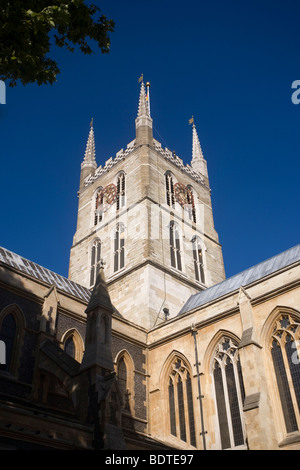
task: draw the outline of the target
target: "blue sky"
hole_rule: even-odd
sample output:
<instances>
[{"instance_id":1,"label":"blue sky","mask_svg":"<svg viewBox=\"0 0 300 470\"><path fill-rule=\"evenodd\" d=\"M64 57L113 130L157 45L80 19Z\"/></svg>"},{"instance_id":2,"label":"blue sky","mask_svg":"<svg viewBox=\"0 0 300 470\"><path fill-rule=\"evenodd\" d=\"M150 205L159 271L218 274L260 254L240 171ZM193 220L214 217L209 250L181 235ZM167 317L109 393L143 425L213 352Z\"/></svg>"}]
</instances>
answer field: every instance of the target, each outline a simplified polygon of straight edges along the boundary
<instances>
[{"instance_id":1,"label":"blue sky","mask_svg":"<svg viewBox=\"0 0 300 470\"><path fill-rule=\"evenodd\" d=\"M116 21L116 30L111 36L111 52L107 56L97 52L91 57L53 47L52 52L61 70L56 84L45 86L30 85L7 88L6 105L0 105L1 213L0 245L5 247L64 276L68 275L69 253L76 227L77 197L81 162L84 154L91 118L94 118L97 164L101 164L134 139L139 90L138 78L143 72L145 80L151 82L151 110L154 126L154 137L182 158L186 164L192 159L192 130L187 121L193 114L204 155L208 164L215 224L222 245L227 278L299 243L299 194L300 106L292 103L292 81L300 79L299 42L299 25L300 3L296 0L275 1L192 0L185 2L165 0L146 2L134 0L94 0L103 13Z\"/></svg>"}]
</instances>

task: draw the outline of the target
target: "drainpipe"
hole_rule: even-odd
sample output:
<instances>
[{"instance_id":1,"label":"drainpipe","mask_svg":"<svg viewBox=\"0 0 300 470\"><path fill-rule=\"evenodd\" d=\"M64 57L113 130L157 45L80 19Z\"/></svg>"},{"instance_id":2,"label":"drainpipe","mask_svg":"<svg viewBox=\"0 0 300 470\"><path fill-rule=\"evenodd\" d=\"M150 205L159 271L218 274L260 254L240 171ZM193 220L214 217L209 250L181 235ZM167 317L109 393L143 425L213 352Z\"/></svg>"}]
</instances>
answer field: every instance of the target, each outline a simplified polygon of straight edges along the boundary
<instances>
[{"instance_id":1,"label":"drainpipe","mask_svg":"<svg viewBox=\"0 0 300 470\"><path fill-rule=\"evenodd\" d=\"M202 400L204 396L201 393L200 375L199 370L198 354L196 337L198 333L196 328L194 324L192 324L191 329L191 333L194 339L195 351L195 357L197 377L198 387L198 396L200 408L201 426L201 431L200 435L202 436L203 444L203 450L206 450L206 445L205 434L208 432L204 430L204 428L203 405Z\"/></svg>"}]
</instances>

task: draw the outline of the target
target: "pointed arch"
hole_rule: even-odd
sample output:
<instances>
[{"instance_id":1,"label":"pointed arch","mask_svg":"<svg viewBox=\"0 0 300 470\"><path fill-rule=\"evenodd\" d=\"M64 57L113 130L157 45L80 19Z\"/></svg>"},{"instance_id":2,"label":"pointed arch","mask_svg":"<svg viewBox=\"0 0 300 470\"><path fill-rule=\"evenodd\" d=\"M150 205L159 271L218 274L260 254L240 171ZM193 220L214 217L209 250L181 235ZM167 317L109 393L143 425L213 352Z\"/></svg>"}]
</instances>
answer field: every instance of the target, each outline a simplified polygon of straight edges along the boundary
<instances>
[{"instance_id":1,"label":"pointed arch","mask_svg":"<svg viewBox=\"0 0 300 470\"><path fill-rule=\"evenodd\" d=\"M0 339L5 345L5 364L1 364L0 370L5 370L13 375L17 376L18 371L21 359L21 352L24 339L24 335L26 324L25 318L23 312L17 304L10 304L3 309L0 313Z\"/></svg>"},{"instance_id":2,"label":"pointed arch","mask_svg":"<svg viewBox=\"0 0 300 470\"><path fill-rule=\"evenodd\" d=\"M167 205L172 208L175 209L175 193L174 189L175 179L171 171L167 171L165 174L165 181L166 199Z\"/></svg>"},{"instance_id":3,"label":"pointed arch","mask_svg":"<svg viewBox=\"0 0 300 470\"><path fill-rule=\"evenodd\" d=\"M133 360L131 356L127 350L121 350L117 355L115 359L115 370L117 375L119 387L121 392L123 405L123 410L132 414L134 414L135 404L134 381L134 364Z\"/></svg>"},{"instance_id":4,"label":"pointed arch","mask_svg":"<svg viewBox=\"0 0 300 470\"><path fill-rule=\"evenodd\" d=\"M90 249L90 287L94 286L99 269L101 261L101 241L97 236L92 242Z\"/></svg>"},{"instance_id":5,"label":"pointed arch","mask_svg":"<svg viewBox=\"0 0 300 470\"><path fill-rule=\"evenodd\" d=\"M181 244L182 242L180 232L178 225L175 221L171 221L169 224L169 232L170 254L170 258L171 266L180 271L182 271L182 255Z\"/></svg>"},{"instance_id":6,"label":"pointed arch","mask_svg":"<svg viewBox=\"0 0 300 470\"><path fill-rule=\"evenodd\" d=\"M81 335L80 334L76 328L72 328L72 329L67 330L63 335L61 339L61 343L64 350L66 352L77 361L81 363L83 357L84 349L84 342Z\"/></svg>"},{"instance_id":7,"label":"pointed arch","mask_svg":"<svg viewBox=\"0 0 300 470\"><path fill-rule=\"evenodd\" d=\"M99 211L99 206L100 208L103 203L103 187L102 186L98 187L94 193L93 198L93 203L92 201L93 207L93 212L94 220L93 222L94 226L98 225L103 219L103 215L102 211Z\"/></svg>"},{"instance_id":8,"label":"pointed arch","mask_svg":"<svg viewBox=\"0 0 300 470\"><path fill-rule=\"evenodd\" d=\"M116 209L117 211L126 206L126 179L125 172L121 171L117 174L116 179L116 186L117 190L116 197Z\"/></svg>"},{"instance_id":9,"label":"pointed arch","mask_svg":"<svg viewBox=\"0 0 300 470\"><path fill-rule=\"evenodd\" d=\"M281 435L288 437L289 435L300 431L300 312L293 308L286 306L276 306L270 313L263 326L261 335L261 339L264 350L264 359L266 366L266 374L276 426Z\"/></svg>"},{"instance_id":10,"label":"pointed arch","mask_svg":"<svg viewBox=\"0 0 300 470\"><path fill-rule=\"evenodd\" d=\"M114 272L116 272L125 267L125 226L123 222L119 222L116 226L114 234L114 264L113 262L114 268Z\"/></svg>"},{"instance_id":11,"label":"pointed arch","mask_svg":"<svg viewBox=\"0 0 300 470\"><path fill-rule=\"evenodd\" d=\"M191 221L195 223L197 222L196 206L195 199L195 192L192 186L191 185L187 185L187 199L188 207L187 205L188 216Z\"/></svg>"},{"instance_id":12,"label":"pointed arch","mask_svg":"<svg viewBox=\"0 0 300 470\"><path fill-rule=\"evenodd\" d=\"M167 404L168 414L168 425L170 434L180 440L185 442L190 445L196 447L196 441L193 392L192 379L192 369L190 363L183 354L177 351L172 351L165 362L160 375L160 382L164 397Z\"/></svg>"},{"instance_id":13,"label":"pointed arch","mask_svg":"<svg viewBox=\"0 0 300 470\"><path fill-rule=\"evenodd\" d=\"M245 427L243 417L243 405L245 397L243 379L238 347L240 340L236 335L224 330L220 330L211 340L206 352L204 360L204 370L208 372L212 379L212 388L215 404L217 424L218 422L216 438L221 449L230 449L245 445Z\"/></svg>"},{"instance_id":14,"label":"pointed arch","mask_svg":"<svg viewBox=\"0 0 300 470\"><path fill-rule=\"evenodd\" d=\"M193 261L194 267L195 279L203 284L205 284L206 277L205 274L205 256L206 248L204 243L201 239L200 237L195 235L196 236L193 236L191 240L193 255Z\"/></svg>"}]
</instances>

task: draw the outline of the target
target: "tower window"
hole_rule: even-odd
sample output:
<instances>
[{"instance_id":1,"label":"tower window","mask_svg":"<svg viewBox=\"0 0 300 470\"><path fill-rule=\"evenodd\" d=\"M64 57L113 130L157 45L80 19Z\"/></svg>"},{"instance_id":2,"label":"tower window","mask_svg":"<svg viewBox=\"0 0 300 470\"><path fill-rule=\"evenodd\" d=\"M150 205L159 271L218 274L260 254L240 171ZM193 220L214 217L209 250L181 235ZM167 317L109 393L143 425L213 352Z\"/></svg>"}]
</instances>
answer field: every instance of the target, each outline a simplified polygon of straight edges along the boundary
<instances>
[{"instance_id":1,"label":"tower window","mask_svg":"<svg viewBox=\"0 0 300 470\"><path fill-rule=\"evenodd\" d=\"M300 325L299 321L289 315L282 315L280 319L276 323L273 332L271 343L271 353L283 415L287 433L299 431L300 415L300 375L299 352Z\"/></svg>"},{"instance_id":2,"label":"tower window","mask_svg":"<svg viewBox=\"0 0 300 470\"><path fill-rule=\"evenodd\" d=\"M188 189L187 194L188 212L189 219L196 223L196 211L194 199L194 196L192 188L188 186L187 189Z\"/></svg>"},{"instance_id":3,"label":"tower window","mask_svg":"<svg viewBox=\"0 0 300 470\"><path fill-rule=\"evenodd\" d=\"M103 196L104 198L103 192L103 188L99 188L99 189L97 192L95 202L95 210L94 221L94 225L96 225L100 222L101 222L103 217L102 212L102 211L98 209L101 208L103 204Z\"/></svg>"},{"instance_id":4,"label":"tower window","mask_svg":"<svg viewBox=\"0 0 300 470\"><path fill-rule=\"evenodd\" d=\"M170 239L170 248L171 266L181 271L182 269L181 255L180 248L180 239L178 229L175 223L176 222L171 222L170 225L169 233Z\"/></svg>"},{"instance_id":5,"label":"tower window","mask_svg":"<svg viewBox=\"0 0 300 470\"><path fill-rule=\"evenodd\" d=\"M92 246L91 253L91 261L90 282L90 286L94 285L96 281L96 277L100 266L101 258L101 241L99 240L95 240Z\"/></svg>"},{"instance_id":6,"label":"tower window","mask_svg":"<svg viewBox=\"0 0 300 470\"><path fill-rule=\"evenodd\" d=\"M223 338L219 344L215 354L213 366L213 374L215 389L219 428L222 449L227 449L239 446L244 444L244 435L241 411L245 396L244 391L241 368L238 353L237 344L236 346L230 338Z\"/></svg>"},{"instance_id":7,"label":"tower window","mask_svg":"<svg viewBox=\"0 0 300 470\"><path fill-rule=\"evenodd\" d=\"M201 248L199 238L195 236L192 240L193 258L194 265L195 279L201 283L205 283L204 269L203 262L203 253Z\"/></svg>"},{"instance_id":8,"label":"tower window","mask_svg":"<svg viewBox=\"0 0 300 470\"><path fill-rule=\"evenodd\" d=\"M175 200L174 185L172 175L169 173L168 172L165 176L166 194L166 198L168 206L175 208Z\"/></svg>"},{"instance_id":9,"label":"tower window","mask_svg":"<svg viewBox=\"0 0 300 470\"><path fill-rule=\"evenodd\" d=\"M120 173L117 179L117 189L116 204L117 210L125 206L125 175L124 173Z\"/></svg>"},{"instance_id":10,"label":"tower window","mask_svg":"<svg viewBox=\"0 0 300 470\"><path fill-rule=\"evenodd\" d=\"M114 243L114 272L115 272L123 268L125 264L125 233L124 226L121 222L117 226L115 234Z\"/></svg>"}]
</instances>

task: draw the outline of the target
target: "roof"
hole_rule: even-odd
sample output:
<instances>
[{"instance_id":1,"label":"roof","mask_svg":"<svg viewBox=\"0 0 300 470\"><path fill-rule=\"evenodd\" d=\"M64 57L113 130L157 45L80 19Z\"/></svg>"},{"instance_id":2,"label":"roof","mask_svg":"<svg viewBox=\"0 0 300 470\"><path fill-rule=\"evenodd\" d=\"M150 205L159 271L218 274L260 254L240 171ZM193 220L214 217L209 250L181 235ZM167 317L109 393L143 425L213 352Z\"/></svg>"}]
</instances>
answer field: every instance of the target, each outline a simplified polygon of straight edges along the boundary
<instances>
[{"instance_id":1,"label":"roof","mask_svg":"<svg viewBox=\"0 0 300 470\"><path fill-rule=\"evenodd\" d=\"M185 313L232 292L238 290L241 286L245 287L250 284L263 278L281 269L300 261L300 244L299 244L254 266L243 271L211 287L191 296L179 312L178 315Z\"/></svg>"},{"instance_id":2,"label":"roof","mask_svg":"<svg viewBox=\"0 0 300 470\"><path fill-rule=\"evenodd\" d=\"M89 301L91 294L90 290L70 280L47 269L14 253L0 246L0 262L10 266L40 281L44 282L50 285L55 285L57 289L87 302Z\"/></svg>"}]
</instances>

